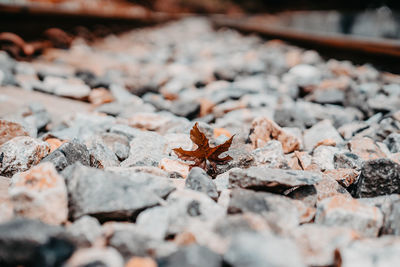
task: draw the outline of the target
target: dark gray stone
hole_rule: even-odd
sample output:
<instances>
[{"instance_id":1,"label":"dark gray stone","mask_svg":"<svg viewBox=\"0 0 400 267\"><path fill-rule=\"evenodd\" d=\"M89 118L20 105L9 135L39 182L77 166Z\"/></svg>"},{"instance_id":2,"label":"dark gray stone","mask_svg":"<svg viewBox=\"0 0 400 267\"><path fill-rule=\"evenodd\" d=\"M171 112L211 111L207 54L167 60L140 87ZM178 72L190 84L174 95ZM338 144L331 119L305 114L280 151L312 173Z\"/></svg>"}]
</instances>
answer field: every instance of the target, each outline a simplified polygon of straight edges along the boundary
<instances>
[{"instance_id":1,"label":"dark gray stone","mask_svg":"<svg viewBox=\"0 0 400 267\"><path fill-rule=\"evenodd\" d=\"M76 140L72 140L72 141L65 143L42 160L42 162L49 162L53 163L57 171L62 171L66 167L75 163L75 162L79 162L84 165L89 166L90 164L90 155L88 150L85 145L80 143Z\"/></svg>"},{"instance_id":2,"label":"dark gray stone","mask_svg":"<svg viewBox=\"0 0 400 267\"><path fill-rule=\"evenodd\" d=\"M231 171L229 175L229 183L230 187L235 188L261 189L265 191L275 192L279 192L281 193L290 188L307 185L311 185L315 184L322 179L321 175L317 173L307 171L291 170L272 169L260 166L252 167L246 169L236 169Z\"/></svg>"},{"instance_id":3,"label":"dark gray stone","mask_svg":"<svg viewBox=\"0 0 400 267\"><path fill-rule=\"evenodd\" d=\"M18 218L0 225L0 266L19 266L19 265L39 267L40 266L61 266L63 262L67 260L74 250L74 246L68 238L64 231L61 227L47 225L39 221L27 219Z\"/></svg>"},{"instance_id":4,"label":"dark gray stone","mask_svg":"<svg viewBox=\"0 0 400 267\"><path fill-rule=\"evenodd\" d=\"M102 221L112 219L135 219L140 212L145 209L159 204L161 199L169 194L174 188L169 180L147 174L136 173L138 175L123 176L93 168L86 167L78 163L65 169L61 174L66 178L66 182L69 195L70 216L75 219L85 215L90 215L95 217Z\"/></svg>"},{"instance_id":5,"label":"dark gray stone","mask_svg":"<svg viewBox=\"0 0 400 267\"><path fill-rule=\"evenodd\" d=\"M158 266L163 267L172 267L176 266L189 267L205 267L203 266L212 267L220 267L222 263L222 257L206 247L198 245L191 245L182 248L168 257L158 260Z\"/></svg>"},{"instance_id":6,"label":"dark gray stone","mask_svg":"<svg viewBox=\"0 0 400 267\"><path fill-rule=\"evenodd\" d=\"M196 167L190 171L188 176L185 182L185 187L193 190L201 192L206 194L211 198L215 200L217 200L218 196L217 188L211 177L207 175L207 174L203 169Z\"/></svg>"},{"instance_id":7,"label":"dark gray stone","mask_svg":"<svg viewBox=\"0 0 400 267\"><path fill-rule=\"evenodd\" d=\"M350 152L341 152L335 154L333 159L335 168L336 169L344 168L345 169L353 169L360 170L362 166L363 162L363 160L357 155Z\"/></svg>"},{"instance_id":8,"label":"dark gray stone","mask_svg":"<svg viewBox=\"0 0 400 267\"><path fill-rule=\"evenodd\" d=\"M396 153L400 152L400 133L393 133L386 137L386 138L384 141L384 142L387 146L391 153Z\"/></svg>"},{"instance_id":9,"label":"dark gray stone","mask_svg":"<svg viewBox=\"0 0 400 267\"><path fill-rule=\"evenodd\" d=\"M363 167L362 167L360 176L355 188L354 196L359 198L364 197L372 197L397 193L398 195L400 192L400 165L391 160L387 159L377 159L375 160L370 160L364 163Z\"/></svg>"},{"instance_id":10,"label":"dark gray stone","mask_svg":"<svg viewBox=\"0 0 400 267\"><path fill-rule=\"evenodd\" d=\"M239 233L234 236L228 250L224 256L224 260L229 266L234 267L250 266L255 267L263 267L267 266L276 267L304 267L305 265L295 244L291 240L273 236L264 236L258 233Z\"/></svg>"}]
</instances>

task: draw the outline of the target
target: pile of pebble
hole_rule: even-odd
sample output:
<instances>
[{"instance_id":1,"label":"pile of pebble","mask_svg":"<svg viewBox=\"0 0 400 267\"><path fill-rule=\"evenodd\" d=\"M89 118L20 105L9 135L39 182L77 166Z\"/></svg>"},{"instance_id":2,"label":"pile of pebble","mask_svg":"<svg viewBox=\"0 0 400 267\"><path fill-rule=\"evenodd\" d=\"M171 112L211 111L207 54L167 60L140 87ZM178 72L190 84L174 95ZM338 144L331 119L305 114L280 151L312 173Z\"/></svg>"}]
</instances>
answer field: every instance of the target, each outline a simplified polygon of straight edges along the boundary
<instances>
[{"instance_id":1,"label":"pile of pebble","mask_svg":"<svg viewBox=\"0 0 400 267\"><path fill-rule=\"evenodd\" d=\"M214 30L206 19L190 18L160 26L135 30L119 36L111 36L90 45L77 38L69 50L53 49L31 62L17 62L0 52L0 85L29 93L34 91L89 102L92 111L67 113L64 118L54 118L46 108L47 103L33 103L1 116L0 124L0 266L120 266L135 267L174 266L292 266L399 266L400 257L400 76L378 71L371 65L356 66L347 61L325 60L316 52L288 45L278 40L265 41L255 36L245 36L228 29ZM181 161L173 152L173 148L195 149L188 133L196 121L213 145L219 145L235 134L229 154L233 159L210 172L196 167L189 170L189 162Z\"/></svg>"}]
</instances>

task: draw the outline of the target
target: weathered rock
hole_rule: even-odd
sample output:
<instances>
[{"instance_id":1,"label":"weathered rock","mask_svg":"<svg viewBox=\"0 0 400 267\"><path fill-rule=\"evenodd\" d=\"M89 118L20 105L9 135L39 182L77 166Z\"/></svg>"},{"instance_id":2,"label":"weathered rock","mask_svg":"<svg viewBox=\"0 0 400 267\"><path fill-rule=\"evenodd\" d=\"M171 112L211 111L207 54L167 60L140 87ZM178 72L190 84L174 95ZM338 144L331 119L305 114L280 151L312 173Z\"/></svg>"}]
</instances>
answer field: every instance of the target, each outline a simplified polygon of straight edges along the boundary
<instances>
[{"instance_id":1,"label":"weathered rock","mask_svg":"<svg viewBox=\"0 0 400 267\"><path fill-rule=\"evenodd\" d=\"M293 230L291 234L297 245L300 251L302 258L306 265L311 266L330 266L335 264L335 251L337 248L347 246L358 237L357 233L349 229L341 227L332 227L316 224L305 224Z\"/></svg>"},{"instance_id":2,"label":"weathered rock","mask_svg":"<svg viewBox=\"0 0 400 267\"><path fill-rule=\"evenodd\" d=\"M94 138L90 143L88 149L89 147L90 159L90 166L102 169L106 167L119 166L119 161L117 157L113 151L100 139L102 138Z\"/></svg>"},{"instance_id":3,"label":"weathered rock","mask_svg":"<svg viewBox=\"0 0 400 267\"><path fill-rule=\"evenodd\" d=\"M386 157L385 153L381 150L377 144L370 138L366 137L361 137L363 138L355 138L350 141L349 141L348 145L351 152L351 153L355 154L365 161L370 160Z\"/></svg>"},{"instance_id":4,"label":"weathered rock","mask_svg":"<svg viewBox=\"0 0 400 267\"><path fill-rule=\"evenodd\" d=\"M79 162L84 165L89 166L90 164L90 155L87 147L76 140L72 140L63 144L56 150L43 159L42 162L49 162L53 163L57 171L61 171L70 165L74 164L75 162Z\"/></svg>"},{"instance_id":5,"label":"weathered rock","mask_svg":"<svg viewBox=\"0 0 400 267\"><path fill-rule=\"evenodd\" d=\"M76 219L84 215L92 215L100 220L115 219L134 219L140 211L156 205L160 203L161 198L167 196L174 188L168 180L146 174L138 174L130 177L122 176L109 172L105 172L97 169L86 167L78 163L65 169L62 173L66 180L70 204L70 217Z\"/></svg>"},{"instance_id":6,"label":"weathered rock","mask_svg":"<svg viewBox=\"0 0 400 267\"><path fill-rule=\"evenodd\" d=\"M247 169L239 169L231 171L229 175L229 186L235 188L235 187L261 189L273 192L282 192L290 188L307 185L313 185L322 179L320 175L316 173L305 171L290 170L272 169L264 167L260 167L251 167Z\"/></svg>"},{"instance_id":7,"label":"weathered rock","mask_svg":"<svg viewBox=\"0 0 400 267\"><path fill-rule=\"evenodd\" d=\"M185 185L186 188L207 194L209 197L216 201L218 197L217 187L211 178L203 169L196 167L190 171L190 172L186 180Z\"/></svg>"},{"instance_id":8,"label":"weathered rock","mask_svg":"<svg viewBox=\"0 0 400 267\"><path fill-rule=\"evenodd\" d=\"M307 150L311 150L320 142L326 139L333 140L338 144L344 141L343 140L342 138L335 128L334 128L329 120L323 120L304 132L304 141L305 149Z\"/></svg>"},{"instance_id":9,"label":"weathered rock","mask_svg":"<svg viewBox=\"0 0 400 267\"><path fill-rule=\"evenodd\" d=\"M351 169L360 170L364 161L357 155L349 152L340 152L335 154L333 159L334 161L334 165L336 169Z\"/></svg>"},{"instance_id":10,"label":"weathered rock","mask_svg":"<svg viewBox=\"0 0 400 267\"><path fill-rule=\"evenodd\" d=\"M45 142L43 142L33 138L25 136L17 137L12 139L0 146L0 174L7 177L11 177L15 173L28 170L32 166L37 164L49 153L50 149L49 145Z\"/></svg>"},{"instance_id":11,"label":"weathered rock","mask_svg":"<svg viewBox=\"0 0 400 267\"><path fill-rule=\"evenodd\" d=\"M300 142L297 137L283 130L281 127L271 120L265 117L260 118L256 119L252 122L252 126L249 137L252 143L254 148L262 147L269 141L273 139L280 141L282 145L284 153L289 153L300 148Z\"/></svg>"},{"instance_id":12,"label":"weathered rock","mask_svg":"<svg viewBox=\"0 0 400 267\"><path fill-rule=\"evenodd\" d=\"M67 267L95 266L104 267L102 266L113 267L124 267L124 260L120 254L115 249L110 247L104 248L92 247L94 248L86 248L77 250L68 261L65 265Z\"/></svg>"},{"instance_id":13,"label":"weathered rock","mask_svg":"<svg viewBox=\"0 0 400 267\"><path fill-rule=\"evenodd\" d=\"M383 195L387 195L395 193L400 193L400 165L388 159L377 159L368 161L362 166L360 177L355 186L354 195L356 197L373 197Z\"/></svg>"},{"instance_id":14,"label":"weathered rock","mask_svg":"<svg viewBox=\"0 0 400 267\"><path fill-rule=\"evenodd\" d=\"M264 266L275 266L290 267L305 266L301 258L299 251L293 242L288 239L272 236L265 236L255 233L237 233L231 242L230 248L224 256L224 261L232 267L247 266L261 267Z\"/></svg>"},{"instance_id":15,"label":"weathered rock","mask_svg":"<svg viewBox=\"0 0 400 267\"><path fill-rule=\"evenodd\" d=\"M378 208L365 205L355 199L347 198L339 195L322 200L317 207L317 212L315 220L316 223L328 226L341 226L350 228L358 232L359 235L366 237L374 237L378 235L379 231L383 224L383 216L381 212Z\"/></svg>"},{"instance_id":16,"label":"weathered rock","mask_svg":"<svg viewBox=\"0 0 400 267\"><path fill-rule=\"evenodd\" d=\"M324 199L332 197L338 195L348 198L351 198L351 194L342 186L334 179L331 176L327 175L323 175L323 177L319 182L315 184L315 187L317 191L317 201L319 202L323 200Z\"/></svg>"},{"instance_id":17,"label":"weathered rock","mask_svg":"<svg viewBox=\"0 0 400 267\"><path fill-rule=\"evenodd\" d=\"M252 153L256 162L267 166L271 168L283 168L287 166L288 164L285 159L282 147L282 144L278 141L274 140L270 140L265 146L255 149Z\"/></svg>"},{"instance_id":18,"label":"weathered rock","mask_svg":"<svg viewBox=\"0 0 400 267\"><path fill-rule=\"evenodd\" d=\"M60 266L63 262L67 260L74 250L74 247L61 227L48 225L36 220L18 218L0 225L0 266L16 266L20 265L29 266Z\"/></svg>"},{"instance_id":19,"label":"weathered rock","mask_svg":"<svg viewBox=\"0 0 400 267\"><path fill-rule=\"evenodd\" d=\"M160 257L168 255L176 251L176 246L171 242L166 242L162 240L155 240L137 230L139 229L131 228L133 229L120 230L116 230L109 239L108 242L110 246L118 250L125 259L129 259L133 256L145 257L147 256Z\"/></svg>"},{"instance_id":20,"label":"weathered rock","mask_svg":"<svg viewBox=\"0 0 400 267\"><path fill-rule=\"evenodd\" d=\"M353 267L376 266L396 266L400 260L400 243L398 238L386 236L378 239L368 239L356 241L346 246L340 248L338 255L340 255L341 266L346 267Z\"/></svg>"},{"instance_id":21,"label":"weathered rock","mask_svg":"<svg viewBox=\"0 0 400 267\"><path fill-rule=\"evenodd\" d=\"M300 215L294 203L294 201L286 197L264 192L254 192L247 190L240 190L238 189L231 192L231 197L229 202L228 211L229 214L233 214L250 212L258 214L264 217L269 224L273 227L275 231L279 232L294 228L300 224Z\"/></svg>"},{"instance_id":22,"label":"weathered rock","mask_svg":"<svg viewBox=\"0 0 400 267\"><path fill-rule=\"evenodd\" d=\"M68 214L68 199L66 186L64 180L57 172L51 163L43 163L32 168L28 171L16 174L12 178L12 184L9 190L10 198L13 205L15 214L32 219L39 219L45 223L58 225L66 221Z\"/></svg>"},{"instance_id":23,"label":"weathered rock","mask_svg":"<svg viewBox=\"0 0 400 267\"><path fill-rule=\"evenodd\" d=\"M321 146L316 147L313 152L313 156L311 164L313 164L317 165L319 169L323 171L335 169L334 162L334 156L339 150L338 148L330 146L321 145Z\"/></svg>"},{"instance_id":24,"label":"weathered rock","mask_svg":"<svg viewBox=\"0 0 400 267\"><path fill-rule=\"evenodd\" d=\"M180 176L184 178L186 178L188 176L190 167L189 165L181 161L167 158L163 158L160 162L159 167L171 175Z\"/></svg>"},{"instance_id":25,"label":"weathered rock","mask_svg":"<svg viewBox=\"0 0 400 267\"><path fill-rule=\"evenodd\" d=\"M143 166L158 166L162 158L166 156L163 151L166 145L164 137L156 133L144 131L135 137L130 143L130 154L128 158L120 164L122 167Z\"/></svg>"},{"instance_id":26,"label":"weathered rock","mask_svg":"<svg viewBox=\"0 0 400 267\"><path fill-rule=\"evenodd\" d=\"M126 159L129 155L129 151L130 149L129 144L129 140L126 136L118 134L110 133L104 133L100 135L103 141L108 147L108 148L112 150L120 161L122 161Z\"/></svg>"},{"instance_id":27,"label":"weathered rock","mask_svg":"<svg viewBox=\"0 0 400 267\"><path fill-rule=\"evenodd\" d=\"M98 240L102 233L101 225L99 223L95 218L88 216L83 216L71 224L67 226L66 230L69 235L74 242L80 246L84 246L88 247L95 244L96 240Z\"/></svg>"},{"instance_id":28,"label":"weathered rock","mask_svg":"<svg viewBox=\"0 0 400 267\"><path fill-rule=\"evenodd\" d=\"M29 136L29 134L22 125L19 124L15 122L4 120L0 120L0 146L15 137L20 136Z\"/></svg>"},{"instance_id":29,"label":"weathered rock","mask_svg":"<svg viewBox=\"0 0 400 267\"><path fill-rule=\"evenodd\" d=\"M359 172L353 169L336 169L332 170L328 170L323 173L325 174L336 180L339 184L346 188L347 188L351 185L356 182L359 176Z\"/></svg>"},{"instance_id":30,"label":"weathered rock","mask_svg":"<svg viewBox=\"0 0 400 267\"><path fill-rule=\"evenodd\" d=\"M384 142L392 153L396 153L400 152L400 133L393 133L386 137L386 138L384 141Z\"/></svg>"},{"instance_id":31,"label":"weathered rock","mask_svg":"<svg viewBox=\"0 0 400 267\"><path fill-rule=\"evenodd\" d=\"M181 248L173 254L168 257L159 260L159 266L171 267L176 266L183 266L200 267L204 266L217 267L221 266L222 262L222 257L219 255L213 252L206 247L197 245L192 245Z\"/></svg>"}]
</instances>

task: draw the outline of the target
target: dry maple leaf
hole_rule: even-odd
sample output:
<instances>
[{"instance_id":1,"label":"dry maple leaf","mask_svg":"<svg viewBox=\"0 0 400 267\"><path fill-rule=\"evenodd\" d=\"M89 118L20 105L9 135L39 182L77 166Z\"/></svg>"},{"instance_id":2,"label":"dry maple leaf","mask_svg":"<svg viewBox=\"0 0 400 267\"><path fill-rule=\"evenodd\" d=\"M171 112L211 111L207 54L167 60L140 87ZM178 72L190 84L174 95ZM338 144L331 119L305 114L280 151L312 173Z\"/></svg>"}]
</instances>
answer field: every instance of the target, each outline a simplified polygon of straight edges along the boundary
<instances>
[{"instance_id":1,"label":"dry maple leaf","mask_svg":"<svg viewBox=\"0 0 400 267\"><path fill-rule=\"evenodd\" d=\"M190 168L196 167L200 167L206 170L207 166L207 160L211 165L215 170L216 164L223 164L233 159L229 155L222 158L219 157L221 154L229 150L233 140L234 135L228 140L224 143L215 147L209 147L209 141L205 135L198 128L198 122L193 127L190 132L190 138L193 143L197 145L197 149L193 151L188 151L181 148L177 148L173 149L179 158L186 161L191 161L195 163L190 165Z\"/></svg>"}]
</instances>

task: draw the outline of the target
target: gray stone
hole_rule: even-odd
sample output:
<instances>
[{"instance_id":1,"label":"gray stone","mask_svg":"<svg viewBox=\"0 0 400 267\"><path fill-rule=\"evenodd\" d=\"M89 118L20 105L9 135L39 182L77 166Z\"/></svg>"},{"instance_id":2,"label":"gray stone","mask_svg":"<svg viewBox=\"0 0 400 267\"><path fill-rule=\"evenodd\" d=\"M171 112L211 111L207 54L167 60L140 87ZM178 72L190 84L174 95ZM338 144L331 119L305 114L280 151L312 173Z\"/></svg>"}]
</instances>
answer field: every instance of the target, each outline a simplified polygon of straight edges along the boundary
<instances>
[{"instance_id":1,"label":"gray stone","mask_svg":"<svg viewBox=\"0 0 400 267\"><path fill-rule=\"evenodd\" d=\"M21 137L16 137L1 145L0 148L0 175L10 177L16 173L28 170L32 166L38 164L43 158L47 156L50 150L49 145L45 142L26 136L19 136Z\"/></svg>"},{"instance_id":2,"label":"gray stone","mask_svg":"<svg viewBox=\"0 0 400 267\"><path fill-rule=\"evenodd\" d=\"M299 225L300 221L300 215L294 203L294 201L289 198L282 196L265 192L254 192L249 190L235 189L237 190L232 190L228 208L228 213L233 214L251 212L263 216L275 231L280 232L283 230L292 229Z\"/></svg>"},{"instance_id":3,"label":"gray stone","mask_svg":"<svg viewBox=\"0 0 400 267\"><path fill-rule=\"evenodd\" d=\"M89 216L83 216L66 227L67 232L74 242L76 244L81 247L83 246L88 247L94 244L97 239L101 236L102 232L102 228L97 219Z\"/></svg>"},{"instance_id":4,"label":"gray stone","mask_svg":"<svg viewBox=\"0 0 400 267\"><path fill-rule=\"evenodd\" d=\"M355 199L349 198L339 195L322 200L318 205L315 220L316 223L328 226L341 226L350 228L358 232L359 235L366 237L375 237L378 235L379 231L383 224L383 216L381 212L378 208L369 206L362 203Z\"/></svg>"},{"instance_id":5,"label":"gray stone","mask_svg":"<svg viewBox=\"0 0 400 267\"><path fill-rule=\"evenodd\" d=\"M276 140L271 140L264 146L260 148L255 149L252 153L254 158L257 163L264 165L270 168L285 168L289 165L285 159L283 150L281 142L280 142Z\"/></svg>"},{"instance_id":6,"label":"gray stone","mask_svg":"<svg viewBox=\"0 0 400 267\"><path fill-rule=\"evenodd\" d=\"M185 185L186 188L201 192L206 194L211 198L214 200L217 200L218 196L217 188L211 177L207 175L207 174L203 169L196 167L190 171L188 177L186 178Z\"/></svg>"},{"instance_id":7,"label":"gray stone","mask_svg":"<svg viewBox=\"0 0 400 267\"><path fill-rule=\"evenodd\" d=\"M386 137L386 138L384 141L384 142L387 146L391 153L396 153L400 152L400 133L393 133Z\"/></svg>"},{"instance_id":8,"label":"gray stone","mask_svg":"<svg viewBox=\"0 0 400 267\"><path fill-rule=\"evenodd\" d=\"M360 170L364 161L357 155L353 153L349 152L340 152L335 154L333 158L335 169L351 169Z\"/></svg>"},{"instance_id":9,"label":"gray stone","mask_svg":"<svg viewBox=\"0 0 400 267\"><path fill-rule=\"evenodd\" d=\"M61 227L47 225L39 221L27 219L18 218L0 225L0 266L17 266L21 265L28 266L60 266L63 262L67 260L74 250L74 246L68 238L64 231Z\"/></svg>"},{"instance_id":10,"label":"gray stone","mask_svg":"<svg viewBox=\"0 0 400 267\"><path fill-rule=\"evenodd\" d=\"M400 243L398 237L391 237L387 236L381 238L361 240L353 242L347 246L339 248L339 253L342 267L355 267L378 266L386 267L397 266L400 261Z\"/></svg>"},{"instance_id":11,"label":"gray stone","mask_svg":"<svg viewBox=\"0 0 400 267\"><path fill-rule=\"evenodd\" d=\"M336 142L336 144L343 142L342 138L335 128L334 128L329 120L323 120L304 132L304 141L305 149L308 150L312 150L318 142L328 139L332 140Z\"/></svg>"},{"instance_id":12,"label":"gray stone","mask_svg":"<svg viewBox=\"0 0 400 267\"><path fill-rule=\"evenodd\" d=\"M74 164L75 162L79 162L84 165L89 166L90 164L90 155L87 147L83 144L76 140L72 140L63 144L57 149L51 153L41 161L43 162L49 162L53 163L57 171L61 171L70 165Z\"/></svg>"},{"instance_id":13,"label":"gray stone","mask_svg":"<svg viewBox=\"0 0 400 267\"><path fill-rule=\"evenodd\" d=\"M111 247L101 248L103 247L94 247L90 248L82 248L76 251L64 266L69 267L81 267L86 266L86 267L90 266L95 267L124 267L124 260L122 256L118 252L118 251Z\"/></svg>"},{"instance_id":14,"label":"gray stone","mask_svg":"<svg viewBox=\"0 0 400 267\"><path fill-rule=\"evenodd\" d=\"M142 133L134 138L130 143L130 154L128 158L120 164L122 167L143 166L158 166L162 158L168 156L164 152L164 148L166 145L165 138L157 133L146 131L142 131Z\"/></svg>"},{"instance_id":15,"label":"gray stone","mask_svg":"<svg viewBox=\"0 0 400 267\"><path fill-rule=\"evenodd\" d=\"M101 138L97 137L98 138L94 137L91 141L88 148L89 148L90 158L90 166L102 169L106 167L119 166L119 161L117 157L113 151L103 142Z\"/></svg>"},{"instance_id":16,"label":"gray stone","mask_svg":"<svg viewBox=\"0 0 400 267\"><path fill-rule=\"evenodd\" d=\"M224 254L224 260L229 266L236 267L246 266L259 267L271 266L290 267L301 267L306 266L301 258L299 251L295 244L288 239L272 236L264 236L257 233L239 233L234 236L228 251Z\"/></svg>"},{"instance_id":17,"label":"gray stone","mask_svg":"<svg viewBox=\"0 0 400 267\"><path fill-rule=\"evenodd\" d=\"M78 163L65 169L62 173L66 179L67 187L69 193L70 215L72 218L76 219L84 215L90 215L95 217L102 221L112 219L135 219L140 212L145 209L160 204L161 198L168 195L174 188L171 183L166 179L146 174L138 174L135 176L121 176L114 173L102 171L97 169L86 167Z\"/></svg>"},{"instance_id":18,"label":"gray stone","mask_svg":"<svg viewBox=\"0 0 400 267\"><path fill-rule=\"evenodd\" d=\"M356 185L354 186L356 187L354 193L355 197L373 197L383 195L387 195L396 193L400 193L400 165L391 160L387 159L378 159L366 161L361 170L361 173Z\"/></svg>"},{"instance_id":19,"label":"gray stone","mask_svg":"<svg viewBox=\"0 0 400 267\"><path fill-rule=\"evenodd\" d=\"M312 163L317 165L322 171L335 169L334 162L334 156L339 150L338 148L330 146L326 146L322 145L314 149L313 154Z\"/></svg>"},{"instance_id":20,"label":"gray stone","mask_svg":"<svg viewBox=\"0 0 400 267\"><path fill-rule=\"evenodd\" d=\"M135 256L140 257L152 256L153 257L160 257L168 255L176 251L176 246L171 242L166 242L162 240L157 239L153 239L134 228L130 229L122 230L116 230L109 239L108 242L109 246L114 248L127 260L131 257Z\"/></svg>"},{"instance_id":21,"label":"gray stone","mask_svg":"<svg viewBox=\"0 0 400 267\"><path fill-rule=\"evenodd\" d=\"M100 135L103 141L108 147L108 148L112 150L120 161L122 161L129 157L129 152L130 149L129 144L129 138L121 134L108 133L104 133Z\"/></svg>"},{"instance_id":22,"label":"gray stone","mask_svg":"<svg viewBox=\"0 0 400 267\"><path fill-rule=\"evenodd\" d=\"M290 188L307 185L313 185L322 179L321 175L317 173L307 171L291 170L272 169L260 166L255 167L251 167L247 169L238 169L230 172L229 177L229 186L235 188L239 187L252 189L252 188L275 192L283 192Z\"/></svg>"},{"instance_id":23,"label":"gray stone","mask_svg":"<svg viewBox=\"0 0 400 267\"><path fill-rule=\"evenodd\" d=\"M169 256L165 258L159 260L159 266L170 267L178 266L197 267L202 267L206 266L213 267L217 267L221 266L222 262L222 257L210 250L206 247L198 245L192 245L183 247L176 252Z\"/></svg>"}]
</instances>

